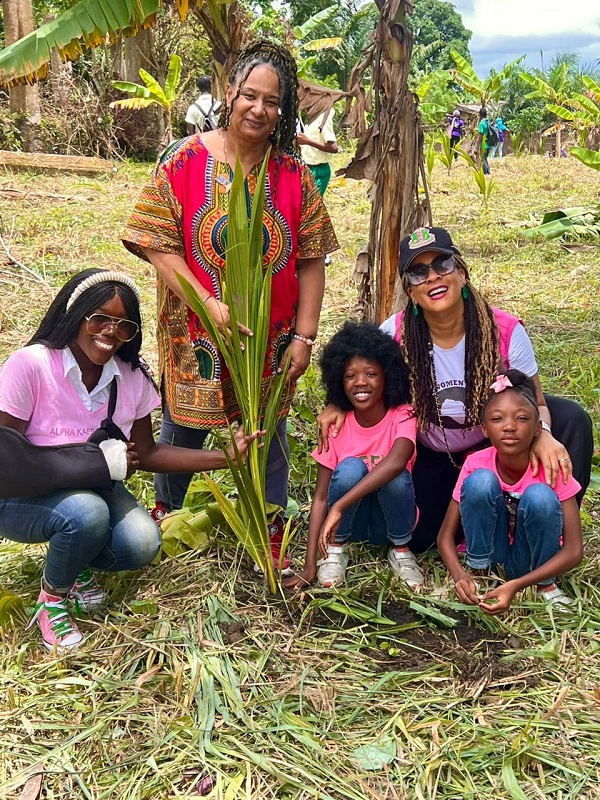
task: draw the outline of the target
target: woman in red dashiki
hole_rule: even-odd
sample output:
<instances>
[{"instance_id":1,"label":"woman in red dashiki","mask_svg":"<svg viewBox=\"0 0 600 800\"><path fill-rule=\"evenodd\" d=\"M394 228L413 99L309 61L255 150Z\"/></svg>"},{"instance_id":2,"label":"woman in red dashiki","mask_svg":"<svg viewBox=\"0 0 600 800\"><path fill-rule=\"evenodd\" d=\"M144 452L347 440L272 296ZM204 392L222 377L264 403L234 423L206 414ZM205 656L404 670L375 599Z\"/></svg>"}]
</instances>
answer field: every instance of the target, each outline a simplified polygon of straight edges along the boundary
<instances>
[{"instance_id":1,"label":"woman in red dashiki","mask_svg":"<svg viewBox=\"0 0 600 800\"><path fill-rule=\"evenodd\" d=\"M290 150L294 146L297 114L297 78L295 61L284 48L260 41L243 51L232 71L219 128L180 140L168 148L136 203L123 236L124 245L135 254L152 262L158 273L158 335L160 380L165 402L160 440L185 447L201 447L210 429L223 426L238 413L230 378L219 354L194 313L187 306L175 272L182 274L193 286L220 328L229 325L229 311L221 301L221 281L225 267L229 194L237 154L244 172L248 196L253 196L263 158L271 146L266 183L264 219L264 263L273 267L272 300L265 380L276 371L285 351L290 356L289 387L283 411L289 406L295 382L309 365L312 341L316 337L324 287L324 256L338 247L331 221L309 170ZM267 501L285 508L287 503L288 457L284 415L270 449L267 470ZM181 507L192 475L164 475L155 481L158 514ZM275 562L280 560L277 547L283 524L279 518L273 526Z\"/></svg>"}]
</instances>

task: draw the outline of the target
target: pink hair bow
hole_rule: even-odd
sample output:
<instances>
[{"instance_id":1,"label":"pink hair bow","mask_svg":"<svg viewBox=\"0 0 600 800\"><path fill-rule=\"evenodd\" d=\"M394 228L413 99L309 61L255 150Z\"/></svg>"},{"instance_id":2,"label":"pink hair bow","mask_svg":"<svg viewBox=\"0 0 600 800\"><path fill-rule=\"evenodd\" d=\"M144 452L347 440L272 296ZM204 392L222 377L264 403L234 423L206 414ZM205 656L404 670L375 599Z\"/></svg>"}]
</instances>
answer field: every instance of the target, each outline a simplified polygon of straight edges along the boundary
<instances>
[{"instance_id":1,"label":"pink hair bow","mask_svg":"<svg viewBox=\"0 0 600 800\"><path fill-rule=\"evenodd\" d=\"M490 385L490 391L497 393L501 392L508 388L512 387L513 385L509 378L505 375L498 375L495 381Z\"/></svg>"}]
</instances>

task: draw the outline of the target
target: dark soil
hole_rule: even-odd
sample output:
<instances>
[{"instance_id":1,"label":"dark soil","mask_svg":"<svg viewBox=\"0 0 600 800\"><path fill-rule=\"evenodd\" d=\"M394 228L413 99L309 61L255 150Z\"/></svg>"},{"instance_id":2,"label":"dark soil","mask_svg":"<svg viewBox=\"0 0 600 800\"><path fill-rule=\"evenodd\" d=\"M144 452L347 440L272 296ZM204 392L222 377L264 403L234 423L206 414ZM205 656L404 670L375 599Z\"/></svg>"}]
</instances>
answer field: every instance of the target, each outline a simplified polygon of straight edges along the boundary
<instances>
[{"instance_id":1,"label":"dark soil","mask_svg":"<svg viewBox=\"0 0 600 800\"><path fill-rule=\"evenodd\" d=\"M538 681L537 676L530 674L531 664L517 655L521 644L516 636L493 633L477 625L465 614L443 611L457 620L457 625L452 629L434 627L402 602L391 602L383 606L382 614L405 628L401 631L387 636L384 627L373 626L373 639L387 642L387 650L368 647L366 655L371 658L374 671L385 672L393 670L423 672L440 663L450 668L452 676L465 684L500 682L505 678L507 684L522 683L534 686ZM313 625L326 620L328 628L334 623L345 629L356 627L358 623L326 610L322 609L313 620ZM361 632L368 635L368 628L361 626Z\"/></svg>"}]
</instances>

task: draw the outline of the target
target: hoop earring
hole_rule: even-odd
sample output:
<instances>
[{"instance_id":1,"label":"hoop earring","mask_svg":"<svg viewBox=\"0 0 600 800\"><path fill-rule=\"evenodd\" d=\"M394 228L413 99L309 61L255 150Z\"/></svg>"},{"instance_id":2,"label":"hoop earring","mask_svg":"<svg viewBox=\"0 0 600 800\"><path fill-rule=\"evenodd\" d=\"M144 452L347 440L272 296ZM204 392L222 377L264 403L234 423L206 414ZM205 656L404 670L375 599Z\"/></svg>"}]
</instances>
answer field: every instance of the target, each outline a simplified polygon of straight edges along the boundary
<instances>
[{"instance_id":1,"label":"hoop earring","mask_svg":"<svg viewBox=\"0 0 600 800\"><path fill-rule=\"evenodd\" d=\"M467 286L465 283L462 288L462 289L461 293L464 300L468 299L469 295L469 291Z\"/></svg>"}]
</instances>

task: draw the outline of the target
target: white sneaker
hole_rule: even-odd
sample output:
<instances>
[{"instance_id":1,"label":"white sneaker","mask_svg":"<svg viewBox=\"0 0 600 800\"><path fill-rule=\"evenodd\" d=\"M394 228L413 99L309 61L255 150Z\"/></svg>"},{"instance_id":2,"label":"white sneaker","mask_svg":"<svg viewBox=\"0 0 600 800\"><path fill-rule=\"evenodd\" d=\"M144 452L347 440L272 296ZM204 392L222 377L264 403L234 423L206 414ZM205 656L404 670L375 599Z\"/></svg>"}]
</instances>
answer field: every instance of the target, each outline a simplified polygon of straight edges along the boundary
<instances>
[{"instance_id":1,"label":"white sneaker","mask_svg":"<svg viewBox=\"0 0 600 800\"><path fill-rule=\"evenodd\" d=\"M390 547L387 558L389 565L393 572L401 578L409 587L413 591L418 592L423 584L424 580L423 574L418 564L414 555L411 551L399 551Z\"/></svg>"},{"instance_id":2,"label":"white sneaker","mask_svg":"<svg viewBox=\"0 0 600 800\"><path fill-rule=\"evenodd\" d=\"M345 579L345 573L348 565L349 557L345 551L347 545L327 545L328 557L318 562L317 579L318 585L324 588L331 588L343 584Z\"/></svg>"},{"instance_id":3,"label":"white sneaker","mask_svg":"<svg viewBox=\"0 0 600 800\"><path fill-rule=\"evenodd\" d=\"M557 611L568 611L567 607L572 605L575 603L574 599L568 597L564 591L557 586L555 588L548 591L538 591L538 596L551 605L555 606Z\"/></svg>"}]
</instances>

